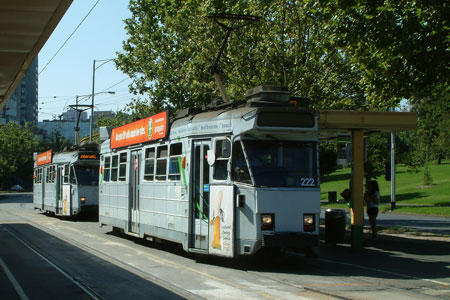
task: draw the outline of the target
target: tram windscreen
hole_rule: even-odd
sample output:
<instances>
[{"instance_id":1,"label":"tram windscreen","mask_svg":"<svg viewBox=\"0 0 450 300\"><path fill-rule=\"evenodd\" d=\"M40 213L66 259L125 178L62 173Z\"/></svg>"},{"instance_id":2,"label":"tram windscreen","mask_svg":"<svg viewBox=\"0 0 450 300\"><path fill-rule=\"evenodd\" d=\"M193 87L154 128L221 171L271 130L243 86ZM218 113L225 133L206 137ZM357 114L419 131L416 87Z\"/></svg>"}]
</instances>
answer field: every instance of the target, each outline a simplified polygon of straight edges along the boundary
<instances>
[{"instance_id":1,"label":"tram windscreen","mask_svg":"<svg viewBox=\"0 0 450 300\"><path fill-rule=\"evenodd\" d=\"M253 177L255 186L262 187L317 187L318 183L317 176L317 143L313 142L287 141L253 141L244 141L244 145L248 160L249 167Z\"/></svg>"},{"instance_id":2,"label":"tram windscreen","mask_svg":"<svg viewBox=\"0 0 450 300\"><path fill-rule=\"evenodd\" d=\"M88 186L93 186L98 185L99 171L99 166L80 165L76 165L75 168L76 177L79 185Z\"/></svg>"}]
</instances>

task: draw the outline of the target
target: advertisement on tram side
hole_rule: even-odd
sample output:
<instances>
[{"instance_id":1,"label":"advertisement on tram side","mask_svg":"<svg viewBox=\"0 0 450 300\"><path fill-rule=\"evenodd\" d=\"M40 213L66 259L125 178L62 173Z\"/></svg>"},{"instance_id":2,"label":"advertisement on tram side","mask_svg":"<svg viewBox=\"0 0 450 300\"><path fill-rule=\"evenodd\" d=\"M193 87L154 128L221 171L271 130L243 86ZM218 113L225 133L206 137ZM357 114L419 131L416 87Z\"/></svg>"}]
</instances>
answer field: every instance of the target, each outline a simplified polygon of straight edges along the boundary
<instances>
[{"instance_id":1,"label":"advertisement on tram side","mask_svg":"<svg viewBox=\"0 0 450 300\"><path fill-rule=\"evenodd\" d=\"M219 186L211 185L210 211L209 214L210 218L209 223L209 253L227 257L233 257L234 241L233 218L234 220L233 191L233 186Z\"/></svg>"},{"instance_id":2,"label":"advertisement on tram side","mask_svg":"<svg viewBox=\"0 0 450 300\"><path fill-rule=\"evenodd\" d=\"M168 132L168 112L166 111L149 117L112 129L110 145L111 149L113 149L160 139L166 137Z\"/></svg>"},{"instance_id":3,"label":"advertisement on tram side","mask_svg":"<svg viewBox=\"0 0 450 300\"><path fill-rule=\"evenodd\" d=\"M48 151L41 153L37 155L36 165L38 166L50 163L52 162L52 150L48 150Z\"/></svg>"}]
</instances>

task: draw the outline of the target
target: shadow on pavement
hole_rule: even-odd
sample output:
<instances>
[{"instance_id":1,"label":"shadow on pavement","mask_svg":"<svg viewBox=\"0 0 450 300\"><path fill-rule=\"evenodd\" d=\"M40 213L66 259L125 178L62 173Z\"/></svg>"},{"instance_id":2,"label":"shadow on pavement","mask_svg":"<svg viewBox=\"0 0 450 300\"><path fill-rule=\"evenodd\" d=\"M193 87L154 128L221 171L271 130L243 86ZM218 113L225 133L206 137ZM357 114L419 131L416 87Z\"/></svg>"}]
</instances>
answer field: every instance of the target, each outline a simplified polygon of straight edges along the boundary
<instances>
[{"instance_id":1,"label":"shadow on pavement","mask_svg":"<svg viewBox=\"0 0 450 300\"><path fill-rule=\"evenodd\" d=\"M103 298L108 299L186 299L175 292L168 289L178 290L168 283L154 282L145 279L112 263L68 243L58 238L27 224L3 224L4 227L32 245L32 247L84 285L88 286ZM42 278L37 273L32 276L28 276L32 282L28 282L22 283L24 287L34 284ZM10 260L13 261L15 256L21 256L20 252L14 253L15 249L10 249ZM51 288L51 278L46 278L40 285L49 285ZM27 263L31 265L36 264L39 256L35 256L36 260L29 260ZM11 234L6 238L15 239ZM0 241L0 243L6 244L6 241ZM33 298L31 293L29 298Z\"/></svg>"},{"instance_id":2,"label":"shadow on pavement","mask_svg":"<svg viewBox=\"0 0 450 300\"><path fill-rule=\"evenodd\" d=\"M450 276L448 269L450 262L450 241L421 240L408 235L396 236L380 234L376 241L366 240L363 250L354 250L349 243L351 234L347 231L344 243L338 244L325 243L322 239L320 255L317 259L310 259L293 252L287 252L282 255L273 254L252 258L246 258L230 261L214 258L203 258L199 262L218 265L248 271L255 271L275 273L337 277L357 276L391 280L411 280L415 279L440 280L447 282Z\"/></svg>"}]
</instances>

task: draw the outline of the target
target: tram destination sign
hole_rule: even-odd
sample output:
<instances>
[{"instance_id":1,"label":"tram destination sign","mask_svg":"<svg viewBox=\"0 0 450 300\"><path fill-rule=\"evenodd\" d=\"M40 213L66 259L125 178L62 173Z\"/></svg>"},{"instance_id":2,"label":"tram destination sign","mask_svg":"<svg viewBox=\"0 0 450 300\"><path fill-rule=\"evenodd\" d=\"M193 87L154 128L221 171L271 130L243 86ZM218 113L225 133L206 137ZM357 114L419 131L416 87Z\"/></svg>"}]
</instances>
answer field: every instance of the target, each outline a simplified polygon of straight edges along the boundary
<instances>
[{"instance_id":1,"label":"tram destination sign","mask_svg":"<svg viewBox=\"0 0 450 300\"><path fill-rule=\"evenodd\" d=\"M48 150L48 151L41 153L37 155L36 165L38 166L50 163L52 162L52 150Z\"/></svg>"},{"instance_id":2,"label":"tram destination sign","mask_svg":"<svg viewBox=\"0 0 450 300\"><path fill-rule=\"evenodd\" d=\"M100 157L98 153L85 153L81 152L80 154L79 152L79 159L82 160L99 160L99 156Z\"/></svg>"},{"instance_id":3,"label":"tram destination sign","mask_svg":"<svg viewBox=\"0 0 450 300\"><path fill-rule=\"evenodd\" d=\"M168 112L166 111L119 127L113 129L111 135L111 149L113 149L146 142L167 137L168 131Z\"/></svg>"},{"instance_id":4,"label":"tram destination sign","mask_svg":"<svg viewBox=\"0 0 450 300\"><path fill-rule=\"evenodd\" d=\"M258 114L258 118L257 122L258 126L277 127L292 127L309 128L313 128L315 124L314 119L314 114L309 112L282 112L284 113L277 112L267 111L263 111Z\"/></svg>"}]
</instances>

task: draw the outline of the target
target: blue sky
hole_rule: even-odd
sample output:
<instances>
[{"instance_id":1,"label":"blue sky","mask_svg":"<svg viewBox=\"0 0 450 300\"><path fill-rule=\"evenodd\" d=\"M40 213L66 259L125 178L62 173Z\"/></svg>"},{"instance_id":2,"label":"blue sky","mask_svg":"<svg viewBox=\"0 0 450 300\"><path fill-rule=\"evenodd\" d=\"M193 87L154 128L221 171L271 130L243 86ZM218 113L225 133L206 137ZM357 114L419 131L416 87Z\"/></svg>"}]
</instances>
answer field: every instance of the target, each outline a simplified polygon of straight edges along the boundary
<instances>
[{"instance_id":1,"label":"blue sky","mask_svg":"<svg viewBox=\"0 0 450 300\"><path fill-rule=\"evenodd\" d=\"M41 71L98 0L75 0L66 13L42 49L39 54L39 78L39 121L46 119L53 119L66 110L68 105L75 104L76 95L83 95L92 94L93 60L109 59L116 57L116 52L122 50L122 43L126 38L123 20L131 15L128 9L128 0L101 0L83 23L47 67ZM109 89L117 93L115 95L101 94L95 96L95 110L110 110L117 111L130 102L132 95L128 93L128 85L132 82L126 75L115 69L114 62L109 62L96 70L95 75L95 92L100 92L125 79L123 82ZM91 104L91 99L82 104ZM96 63L97 66L102 63Z\"/></svg>"}]
</instances>

